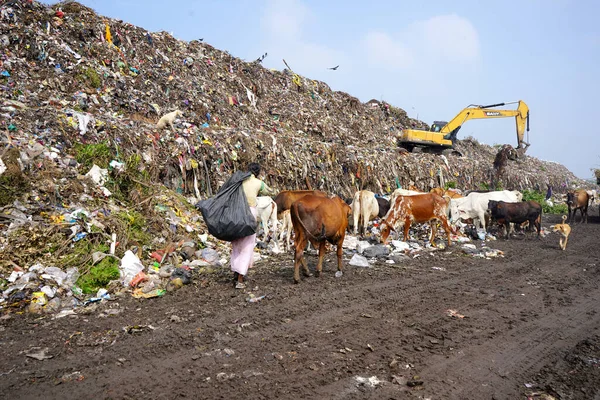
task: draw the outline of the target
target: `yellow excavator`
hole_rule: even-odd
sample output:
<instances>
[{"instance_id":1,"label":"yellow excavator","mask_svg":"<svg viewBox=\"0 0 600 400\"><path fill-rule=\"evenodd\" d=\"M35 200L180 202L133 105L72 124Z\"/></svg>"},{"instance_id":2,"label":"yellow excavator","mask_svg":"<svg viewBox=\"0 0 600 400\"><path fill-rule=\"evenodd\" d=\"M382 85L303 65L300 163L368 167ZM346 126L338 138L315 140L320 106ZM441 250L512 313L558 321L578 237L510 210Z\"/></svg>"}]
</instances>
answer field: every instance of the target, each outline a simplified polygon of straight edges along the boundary
<instances>
[{"instance_id":1,"label":"yellow excavator","mask_svg":"<svg viewBox=\"0 0 600 400\"><path fill-rule=\"evenodd\" d=\"M405 129L401 131L398 141L399 146L411 151L418 147L425 152L441 153L445 150L453 148L456 141L458 132L464 122L470 119L498 118L515 117L518 143L517 149L520 149L520 153L524 153L529 145L524 140L525 127L529 132L529 108L522 100L513 102L501 103L484 106L482 105L470 105L464 109L449 122L441 121L434 121L429 131L416 129ZM501 107L513 104L518 104L517 110L505 109L498 109L493 107Z\"/></svg>"}]
</instances>

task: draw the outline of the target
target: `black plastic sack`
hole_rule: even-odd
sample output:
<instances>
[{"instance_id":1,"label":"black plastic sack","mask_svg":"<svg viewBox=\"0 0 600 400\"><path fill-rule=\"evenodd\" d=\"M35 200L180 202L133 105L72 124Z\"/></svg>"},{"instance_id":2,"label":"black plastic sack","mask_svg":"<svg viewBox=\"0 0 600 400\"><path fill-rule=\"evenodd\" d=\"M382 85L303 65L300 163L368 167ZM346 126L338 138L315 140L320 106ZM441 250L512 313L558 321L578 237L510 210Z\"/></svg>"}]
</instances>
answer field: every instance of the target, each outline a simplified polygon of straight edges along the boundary
<instances>
[{"instance_id":1,"label":"black plastic sack","mask_svg":"<svg viewBox=\"0 0 600 400\"><path fill-rule=\"evenodd\" d=\"M233 174L226 183L222 186L214 197L200 201L196 204L196 208L200 210L207 226L210 234L221 240L227 241L231 241L254 234L257 229L257 222L248 205L247 200L242 188L242 182L246 179L251 176L251 172L242 172L238 171Z\"/></svg>"}]
</instances>

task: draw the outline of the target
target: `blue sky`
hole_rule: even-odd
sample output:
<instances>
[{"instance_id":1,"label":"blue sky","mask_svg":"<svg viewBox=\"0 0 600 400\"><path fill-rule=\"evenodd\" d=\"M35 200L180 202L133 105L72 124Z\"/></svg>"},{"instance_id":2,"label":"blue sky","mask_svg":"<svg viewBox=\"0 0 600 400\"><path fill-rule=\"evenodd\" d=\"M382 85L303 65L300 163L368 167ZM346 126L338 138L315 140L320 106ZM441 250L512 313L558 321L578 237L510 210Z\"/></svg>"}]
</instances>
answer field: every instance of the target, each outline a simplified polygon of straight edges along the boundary
<instances>
[{"instance_id":1,"label":"blue sky","mask_svg":"<svg viewBox=\"0 0 600 400\"><path fill-rule=\"evenodd\" d=\"M211 45L250 62L267 51L263 66L283 70L283 58L299 74L328 83L332 89L348 92L366 102L373 98L387 101L430 124L433 120L449 120L468 104L488 104L523 99L530 107L531 123L529 155L563 164L580 178L592 177L591 168L600 168L600 132L595 128L596 106L600 85L596 71L600 71L600 1L540 0L494 2L433 0L421 1L380 0L376 2L345 0L142 0L80 0L86 5L107 16L124 20L152 31L166 31L183 40L202 38ZM514 118L492 120L473 120L465 123L459 134L460 139L471 136L486 144L507 143L516 145ZM340 64L337 72L326 69Z\"/></svg>"}]
</instances>

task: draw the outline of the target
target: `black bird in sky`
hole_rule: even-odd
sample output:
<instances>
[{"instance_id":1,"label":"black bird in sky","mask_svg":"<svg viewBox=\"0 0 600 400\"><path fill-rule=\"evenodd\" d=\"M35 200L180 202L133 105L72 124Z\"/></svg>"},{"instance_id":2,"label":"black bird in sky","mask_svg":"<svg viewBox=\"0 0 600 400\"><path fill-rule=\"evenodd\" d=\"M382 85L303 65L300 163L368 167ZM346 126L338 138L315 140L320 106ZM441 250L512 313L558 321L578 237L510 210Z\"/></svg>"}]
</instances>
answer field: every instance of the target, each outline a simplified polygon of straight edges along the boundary
<instances>
[{"instance_id":1,"label":"black bird in sky","mask_svg":"<svg viewBox=\"0 0 600 400\"><path fill-rule=\"evenodd\" d=\"M339 66L338 64L337 66L330 68L327 69L333 70L337 70Z\"/></svg>"},{"instance_id":2,"label":"black bird in sky","mask_svg":"<svg viewBox=\"0 0 600 400\"><path fill-rule=\"evenodd\" d=\"M266 51L262 56L257 59L256 62L260 63L267 57L268 53Z\"/></svg>"}]
</instances>

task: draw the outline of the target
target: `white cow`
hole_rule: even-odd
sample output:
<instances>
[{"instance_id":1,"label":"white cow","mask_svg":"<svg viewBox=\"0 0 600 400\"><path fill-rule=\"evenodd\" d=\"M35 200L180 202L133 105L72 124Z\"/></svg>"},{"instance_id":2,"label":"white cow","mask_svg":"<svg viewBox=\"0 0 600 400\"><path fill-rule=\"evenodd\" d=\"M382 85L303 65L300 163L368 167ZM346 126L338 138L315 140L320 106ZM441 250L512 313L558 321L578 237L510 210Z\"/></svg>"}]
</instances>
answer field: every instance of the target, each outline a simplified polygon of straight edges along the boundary
<instances>
[{"instance_id":1,"label":"white cow","mask_svg":"<svg viewBox=\"0 0 600 400\"><path fill-rule=\"evenodd\" d=\"M262 224L264 233L264 242L266 242L270 231L269 228L269 222L270 220L271 229L273 233L272 236L274 243L273 252L277 253L280 252L277 231L278 233L277 205L271 197L265 196L259 196L257 199L257 220Z\"/></svg>"},{"instance_id":2,"label":"white cow","mask_svg":"<svg viewBox=\"0 0 600 400\"><path fill-rule=\"evenodd\" d=\"M588 204L593 205L594 205L595 201L597 197L597 192L594 188L594 190L586 190L586 191L588 194L590 203Z\"/></svg>"},{"instance_id":3,"label":"white cow","mask_svg":"<svg viewBox=\"0 0 600 400\"><path fill-rule=\"evenodd\" d=\"M517 191L513 191L503 190L483 193L473 192L466 197L453 199L450 200L450 211L451 223L454 224L460 219L477 219L483 228L486 229L485 214L488 208L488 204L489 200L493 200L509 202L518 202L522 201L522 194Z\"/></svg>"},{"instance_id":4,"label":"white cow","mask_svg":"<svg viewBox=\"0 0 600 400\"><path fill-rule=\"evenodd\" d=\"M366 230L369 221L377 217L379 212L379 205L375 196L375 193L367 190L362 190L355 193L351 207L352 208L353 222L353 230L355 235L360 231L362 235Z\"/></svg>"}]
</instances>

